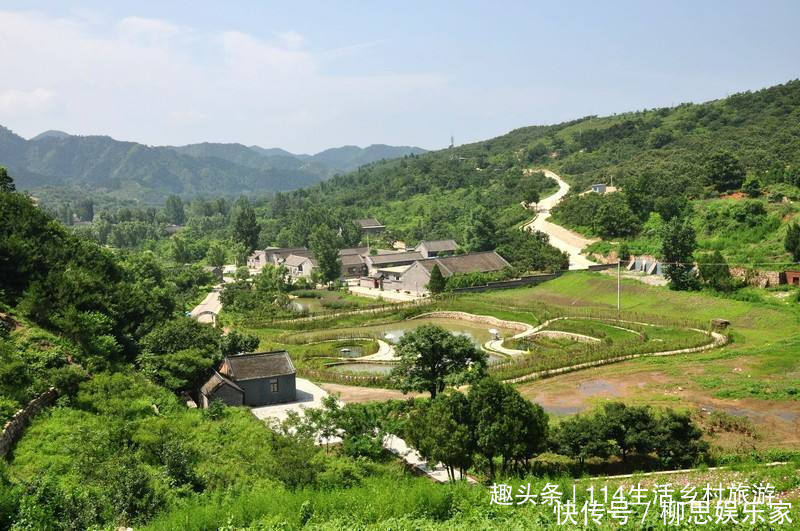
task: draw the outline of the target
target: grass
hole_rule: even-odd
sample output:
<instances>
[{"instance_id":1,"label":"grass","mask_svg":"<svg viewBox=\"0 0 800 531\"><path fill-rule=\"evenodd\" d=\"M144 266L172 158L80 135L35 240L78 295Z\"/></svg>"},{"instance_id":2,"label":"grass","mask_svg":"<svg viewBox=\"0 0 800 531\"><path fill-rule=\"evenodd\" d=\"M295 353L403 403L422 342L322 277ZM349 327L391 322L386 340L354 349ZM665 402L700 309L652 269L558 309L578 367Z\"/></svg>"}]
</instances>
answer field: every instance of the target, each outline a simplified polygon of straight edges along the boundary
<instances>
[{"instance_id":1,"label":"grass","mask_svg":"<svg viewBox=\"0 0 800 531\"><path fill-rule=\"evenodd\" d=\"M356 529L443 530L466 529L557 529L556 516L551 506L542 503L501 506L491 503L490 489L483 486L472 486L464 483L437 485L426 479L388 473L384 477L369 478L360 485L349 489L287 491L266 487L235 491L222 495L200 496L153 521L143 529L154 531L175 529L198 530L224 528L277 529L298 529L303 527L321 530L351 528ZM594 487L595 494L606 485L610 494L621 487L625 493L638 484L647 489L654 489L656 484L671 483L680 498L680 487L686 484L694 485L702 492L702 486L722 484L726 489L731 483L756 484L770 482L778 493L790 493L790 500L796 500L800 478L796 473L797 463L773 467L747 463L730 469L694 471L673 476L657 476L635 475L631 478L596 481L589 479L578 480L565 476L550 478L532 477L497 481L511 487L512 500L516 502L518 493L529 485L531 493L541 493L547 483L557 485L559 491L570 496L575 485L577 511L588 498L587 487ZM635 510L628 528L664 529L658 509L649 511L645 524L640 523L644 509L631 507ZM790 514L795 523L800 517L800 508L796 501ZM606 515L602 529L616 529L614 522ZM702 529L722 529L713 522Z\"/></svg>"}]
</instances>

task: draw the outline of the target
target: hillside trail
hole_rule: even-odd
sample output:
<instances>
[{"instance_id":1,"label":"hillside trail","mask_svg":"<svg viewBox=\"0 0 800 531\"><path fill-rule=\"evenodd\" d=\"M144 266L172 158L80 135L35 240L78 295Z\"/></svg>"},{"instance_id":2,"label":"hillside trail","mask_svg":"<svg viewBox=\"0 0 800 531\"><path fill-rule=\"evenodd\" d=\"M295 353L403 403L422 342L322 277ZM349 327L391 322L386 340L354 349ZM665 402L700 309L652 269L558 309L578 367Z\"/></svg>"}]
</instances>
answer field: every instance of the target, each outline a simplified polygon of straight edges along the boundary
<instances>
[{"instance_id":1,"label":"hillside trail","mask_svg":"<svg viewBox=\"0 0 800 531\"><path fill-rule=\"evenodd\" d=\"M534 230L542 232L548 235L550 239L550 244L569 255L569 270L584 269L596 264L581 254L582 249L599 240L586 238L581 235L549 221L550 210L557 205L568 192L571 187L561 177L549 170L542 169L533 171L542 171L544 175L556 181L559 187L557 192L539 201L535 207L537 213L536 217L522 226L524 230Z\"/></svg>"}]
</instances>

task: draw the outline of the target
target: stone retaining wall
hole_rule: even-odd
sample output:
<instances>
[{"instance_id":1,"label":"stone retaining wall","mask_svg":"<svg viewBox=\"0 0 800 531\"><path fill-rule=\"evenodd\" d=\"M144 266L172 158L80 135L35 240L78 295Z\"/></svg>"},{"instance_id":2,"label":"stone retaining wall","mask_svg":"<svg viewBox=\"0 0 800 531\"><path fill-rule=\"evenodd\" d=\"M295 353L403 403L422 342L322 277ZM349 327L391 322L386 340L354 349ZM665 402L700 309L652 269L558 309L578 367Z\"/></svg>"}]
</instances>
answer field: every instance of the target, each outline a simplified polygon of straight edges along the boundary
<instances>
[{"instance_id":1,"label":"stone retaining wall","mask_svg":"<svg viewBox=\"0 0 800 531\"><path fill-rule=\"evenodd\" d=\"M515 321L508 321L491 316L477 315L464 312L452 311L435 311L415 316L409 319L432 318L452 319L482 324L497 328L504 328L521 332L526 332L533 329L533 326L523 323Z\"/></svg>"},{"instance_id":2,"label":"stone retaining wall","mask_svg":"<svg viewBox=\"0 0 800 531\"><path fill-rule=\"evenodd\" d=\"M5 457L24 431L25 428L32 418L42 409L52 404L55 400L58 394L55 388L51 388L29 402L24 408L20 410L6 423L0 436L0 456Z\"/></svg>"}]
</instances>

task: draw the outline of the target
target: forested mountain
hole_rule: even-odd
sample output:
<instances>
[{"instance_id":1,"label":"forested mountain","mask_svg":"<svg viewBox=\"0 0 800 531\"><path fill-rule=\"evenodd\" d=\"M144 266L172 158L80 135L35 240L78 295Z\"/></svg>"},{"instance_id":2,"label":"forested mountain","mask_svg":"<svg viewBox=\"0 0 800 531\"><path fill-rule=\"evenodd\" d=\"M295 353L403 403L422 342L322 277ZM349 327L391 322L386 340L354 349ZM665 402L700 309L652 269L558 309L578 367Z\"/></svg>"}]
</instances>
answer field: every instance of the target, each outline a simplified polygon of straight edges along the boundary
<instances>
[{"instance_id":1,"label":"forested mountain","mask_svg":"<svg viewBox=\"0 0 800 531\"><path fill-rule=\"evenodd\" d=\"M47 131L28 141L5 128L0 128L0 162L14 174L21 189L35 189L49 187L86 189L96 193L107 192L120 199L134 199L147 203L161 203L170 193L186 196L209 195L253 195L308 186L330 177L335 173L352 170L359 165L390 157L422 152L420 148L381 146L373 146L363 149L351 146L325 151L316 156L296 155L277 149L264 149L234 144L215 144L207 143L178 147L153 147L131 142L119 141L106 136L74 136L58 131Z\"/></svg>"}]
</instances>

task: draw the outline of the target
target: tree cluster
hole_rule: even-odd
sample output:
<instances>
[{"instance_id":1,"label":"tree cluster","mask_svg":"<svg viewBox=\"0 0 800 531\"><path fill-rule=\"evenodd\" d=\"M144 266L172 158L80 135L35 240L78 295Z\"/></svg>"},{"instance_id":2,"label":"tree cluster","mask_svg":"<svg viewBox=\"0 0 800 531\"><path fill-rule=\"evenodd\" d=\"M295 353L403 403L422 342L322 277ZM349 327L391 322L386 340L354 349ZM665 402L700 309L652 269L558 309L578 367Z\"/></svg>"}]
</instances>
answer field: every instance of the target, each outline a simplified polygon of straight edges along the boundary
<instances>
[{"instance_id":1,"label":"tree cluster","mask_svg":"<svg viewBox=\"0 0 800 531\"><path fill-rule=\"evenodd\" d=\"M576 459L582 466L587 459L596 458L606 459L610 456L618 456L623 462L629 460L632 455L645 456L654 454L665 468L680 468L694 465L707 453L708 445L702 438L702 432L695 425L688 414L678 413L670 409L657 416L649 407L629 406L619 402L606 403L602 410L592 415L577 415L561 422L552 434L550 446L558 453Z\"/></svg>"}]
</instances>

